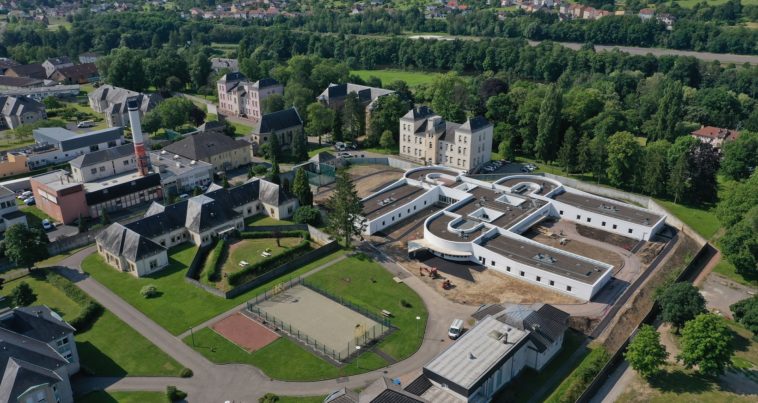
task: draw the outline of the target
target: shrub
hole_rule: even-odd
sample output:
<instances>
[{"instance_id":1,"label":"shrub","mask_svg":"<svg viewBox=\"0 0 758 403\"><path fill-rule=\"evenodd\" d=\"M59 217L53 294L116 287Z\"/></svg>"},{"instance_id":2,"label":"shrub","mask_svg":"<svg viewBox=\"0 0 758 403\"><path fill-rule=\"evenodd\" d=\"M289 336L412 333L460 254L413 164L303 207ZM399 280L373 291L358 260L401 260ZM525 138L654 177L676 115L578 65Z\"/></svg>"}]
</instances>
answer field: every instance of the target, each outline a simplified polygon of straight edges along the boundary
<instances>
[{"instance_id":1,"label":"shrub","mask_svg":"<svg viewBox=\"0 0 758 403\"><path fill-rule=\"evenodd\" d=\"M412 304L406 300L405 299L401 299L400 302L401 306L407 308L411 308L412 306Z\"/></svg>"},{"instance_id":2,"label":"shrub","mask_svg":"<svg viewBox=\"0 0 758 403\"><path fill-rule=\"evenodd\" d=\"M189 378L193 376L194 375L192 370L190 368L186 368L186 367L181 370L180 375L183 378Z\"/></svg>"},{"instance_id":3,"label":"shrub","mask_svg":"<svg viewBox=\"0 0 758 403\"><path fill-rule=\"evenodd\" d=\"M276 237L274 231L246 231L240 233L240 237L244 239L251 239L272 238ZM295 230L291 231L279 231L279 238L302 238L310 240L310 236L309 232L301 230Z\"/></svg>"},{"instance_id":4,"label":"shrub","mask_svg":"<svg viewBox=\"0 0 758 403\"><path fill-rule=\"evenodd\" d=\"M158 291L156 286L152 284L149 284L141 288L140 293L143 297L147 299L156 297L158 295Z\"/></svg>"},{"instance_id":5,"label":"shrub","mask_svg":"<svg viewBox=\"0 0 758 403\"><path fill-rule=\"evenodd\" d=\"M21 283L12 290L9 296L12 305L20 307L24 307L28 306L32 304L37 300L37 296L34 293L31 287L27 283L22 281Z\"/></svg>"},{"instance_id":6,"label":"shrub","mask_svg":"<svg viewBox=\"0 0 758 403\"><path fill-rule=\"evenodd\" d=\"M583 360L579 365L564 381L554 393L546 401L551 402L572 403L576 401L606 364L610 358L606 350L602 346L592 350Z\"/></svg>"},{"instance_id":7,"label":"shrub","mask_svg":"<svg viewBox=\"0 0 758 403\"><path fill-rule=\"evenodd\" d=\"M225 245L225 241L222 239L218 240L215 246L206 259L204 264L202 273L206 276L206 279L210 282L217 281L218 277L218 273L221 266L219 261L223 253Z\"/></svg>"},{"instance_id":8,"label":"shrub","mask_svg":"<svg viewBox=\"0 0 758 403\"><path fill-rule=\"evenodd\" d=\"M174 386L170 385L171 386L167 386L166 393L166 394L168 398L171 402L182 400L186 398L187 397L187 393L182 391L178 389Z\"/></svg>"},{"instance_id":9,"label":"shrub","mask_svg":"<svg viewBox=\"0 0 758 403\"><path fill-rule=\"evenodd\" d=\"M266 393L266 394L258 399L258 403L275 403L279 401L280 399L278 395L271 393Z\"/></svg>"},{"instance_id":10,"label":"shrub","mask_svg":"<svg viewBox=\"0 0 758 403\"><path fill-rule=\"evenodd\" d=\"M249 266L243 270L233 273L228 276L228 281L230 285L235 286L240 284L252 274L259 272L264 272L272 268L278 267L290 261L295 257L305 252L310 248L310 244L308 240L303 240L300 244L280 254L258 262Z\"/></svg>"},{"instance_id":11,"label":"shrub","mask_svg":"<svg viewBox=\"0 0 758 403\"><path fill-rule=\"evenodd\" d=\"M46 281L53 286L59 289L69 298L82 307L80 314L67 322L76 329L76 333L80 333L88 330L104 311L104 308L71 282L67 279L52 271L46 271L36 270L31 272L33 277Z\"/></svg>"},{"instance_id":12,"label":"shrub","mask_svg":"<svg viewBox=\"0 0 758 403\"><path fill-rule=\"evenodd\" d=\"M311 206L300 206L296 211L293 217L295 222L303 224L318 225L321 220L321 216L318 208Z\"/></svg>"}]
</instances>

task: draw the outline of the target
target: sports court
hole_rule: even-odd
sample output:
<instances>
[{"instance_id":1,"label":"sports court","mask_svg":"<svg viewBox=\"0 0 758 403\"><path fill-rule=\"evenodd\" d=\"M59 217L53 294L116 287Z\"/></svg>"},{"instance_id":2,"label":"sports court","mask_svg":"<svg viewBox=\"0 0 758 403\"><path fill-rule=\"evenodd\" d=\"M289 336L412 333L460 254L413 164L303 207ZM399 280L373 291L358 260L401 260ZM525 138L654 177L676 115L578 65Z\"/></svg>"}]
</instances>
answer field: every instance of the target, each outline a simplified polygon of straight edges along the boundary
<instances>
[{"instance_id":1,"label":"sports court","mask_svg":"<svg viewBox=\"0 0 758 403\"><path fill-rule=\"evenodd\" d=\"M249 352L259 350L277 339L279 335L265 326L240 313L237 313L220 320L212 325L212 329L221 335Z\"/></svg>"},{"instance_id":2,"label":"sports court","mask_svg":"<svg viewBox=\"0 0 758 403\"><path fill-rule=\"evenodd\" d=\"M378 338L383 333L381 325L377 322L302 285L297 285L255 305L253 309L257 314L268 318L268 322L275 321L279 327L301 340L309 340L308 344L314 341L344 356L353 352L357 337L361 345L375 337ZM363 335L368 332L368 338L364 340Z\"/></svg>"}]
</instances>

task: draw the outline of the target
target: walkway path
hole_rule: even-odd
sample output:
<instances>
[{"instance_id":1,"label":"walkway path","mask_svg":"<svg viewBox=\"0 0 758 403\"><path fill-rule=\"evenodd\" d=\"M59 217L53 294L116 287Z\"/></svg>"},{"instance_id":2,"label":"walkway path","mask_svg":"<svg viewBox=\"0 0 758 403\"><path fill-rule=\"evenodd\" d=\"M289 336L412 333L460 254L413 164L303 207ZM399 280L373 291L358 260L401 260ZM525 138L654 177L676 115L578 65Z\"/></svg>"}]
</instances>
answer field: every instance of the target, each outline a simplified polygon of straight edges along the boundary
<instances>
[{"instance_id":1,"label":"walkway path","mask_svg":"<svg viewBox=\"0 0 758 403\"><path fill-rule=\"evenodd\" d=\"M314 382L288 382L272 380L255 367L241 364L218 365L211 362L140 312L100 283L81 272L80 266L84 258L94 252L96 248L92 247L83 250L63 260L59 265L69 267L60 270L62 274L74 281L76 285L158 347L194 372L194 378L135 377L117 378L95 377L84 377L76 382L75 387L80 394L94 390L161 391L168 385L174 385L189 393L188 401L201 402L232 400L236 402L253 402L268 391L281 395L322 395L343 387L363 388L381 376L398 377L415 372L450 344L446 336L447 326L453 318L465 318L472 313L473 308L456 304L445 299L413 276L409 276L403 281L420 296L426 306L436 308L430 310L423 343L420 349L407 359L382 369L350 377ZM380 252L364 249L378 262L393 274L406 270Z\"/></svg>"}]
</instances>

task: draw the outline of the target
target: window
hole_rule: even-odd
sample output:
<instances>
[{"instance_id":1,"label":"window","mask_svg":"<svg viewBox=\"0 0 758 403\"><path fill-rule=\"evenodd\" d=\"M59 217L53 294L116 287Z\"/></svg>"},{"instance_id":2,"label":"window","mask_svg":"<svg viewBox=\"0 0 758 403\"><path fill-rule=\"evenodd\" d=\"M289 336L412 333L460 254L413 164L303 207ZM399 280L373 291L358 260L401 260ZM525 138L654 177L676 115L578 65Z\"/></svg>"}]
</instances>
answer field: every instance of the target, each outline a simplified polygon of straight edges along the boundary
<instances>
[{"instance_id":1,"label":"window","mask_svg":"<svg viewBox=\"0 0 758 403\"><path fill-rule=\"evenodd\" d=\"M581 219L581 215L577 215L576 217L578 221L579 220Z\"/></svg>"},{"instance_id":2,"label":"window","mask_svg":"<svg viewBox=\"0 0 758 403\"><path fill-rule=\"evenodd\" d=\"M151 260L150 263L150 269L154 269L157 268L158 264L158 261L156 260Z\"/></svg>"},{"instance_id":3,"label":"window","mask_svg":"<svg viewBox=\"0 0 758 403\"><path fill-rule=\"evenodd\" d=\"M510 272L511 270L510 266L507 266L506 268L507 272Z\"/></svg>"},{"instance_id":4,"label":"window","mask_svg":"<svg viewBox=\"0 0 758 403\"><path fill-rule=\"evenodd\" d=\"M102 166L99 168L100 172L103 172L107 169L103 166Z\"/></svg>"},{"instance_id":5,"label":"window","mask_svg":"<svg viewBox=\"0 0 758 403\"><path fill-rule=\"evenodd\" d=\"M537 282L541 282L541 278L540 276L536 276L536 280Z\"/></svg>"},{"instance_id":6,"label":"window","mask_svg":"<svg viewBox=\"0 0 758 403\"><path fill-rule=\"evenodd\" d=\"M497 265L496 264L494 260L491 260L491 265L493 266Z\"/></svg>"},{"instance_id":7,"label":"window","mask_svg":"<svg viewBox=\"0 0 758 403\"><path fill-rule=\"evenodd\" d=\"M615 224L613 224L612 228L615 229L617 229L617 225Z\"/></svg>"},{"instance_id":8,"label":"window","mask_svg":"<svg viewBox=\"0 0 758 403\"><path fill-rule=\"evenodd\" d=\"M520 276L524 277L525 275L524 271L520 271Z\"/></svg>"},{"instance_id":9,"label":"window","mask_svg":"<svg viewBox=\"0 0 758 403\"><path fill-rule=\"evenodd\" d=\"M566 286L566 290L569 292L573 291L572 290L572 287L570 286Z\"/></svg>"},{"instance_id":10,"label":"window","mask_svg":"<svg viewBox=\"0 0 758 403\"><path fill-rule=\"evenodd\" d=\"M606 222L604 221L602 221L601 224L601 226L605 227L606 226Z\"/></svg>"},{"instance_id":11,"label":"window","mask_svg":"<svg viewBox=\"0 0 758 403\"><path fill-rule=\"evenodd\" d=\"M629 228L628 231L629 234L632 234L633 233L633 229L631 228Z\"/></svg>"},{"instance_id":12,"label":"window","mask_svg":"<svg viewBox=\"0 0 758 403\"><path fill-rule=\"evenodd\" d=\"M552 280L550 280L549 283L550 286L554 286L554 281Z\"/></svg>"},{"instance_id":13,"label":"window","mask_svg":"<svg viewBox=\"0 0 758 403\"><path fill-rule=\"evenodd\" d=\"M591 218L589 217L587 217L586 221L589 222L591 222Z\"/></svg>"},{"instance_id":14,"label":"window","mask_svg":"<svg viewBox=\"0 0 758 403\"><path fill-rule=\"evenodd\" d=\"M95 168L93 168L89 171L91 171L91 174L95 174L97 173L97 169Z\"/></svg>"},{"instance_id":15,"label":"window","mask_svg":"<svg viewBox=\"0 0 758 403\"><path fill-rule=\"evenodd\" d=\"M563 210L560 210L559 213L561 216L564 214Z\"/></svg>"},{"instance_id":16,"label":"window","mask_svg":"<svg viewBox=\"0 0 758 403\"><path fill-rule=\"evenodd\" d=\"M129 160L124 160L123 162L124 166L128 166L129 164Z\"/></svg>"}]
</instances>

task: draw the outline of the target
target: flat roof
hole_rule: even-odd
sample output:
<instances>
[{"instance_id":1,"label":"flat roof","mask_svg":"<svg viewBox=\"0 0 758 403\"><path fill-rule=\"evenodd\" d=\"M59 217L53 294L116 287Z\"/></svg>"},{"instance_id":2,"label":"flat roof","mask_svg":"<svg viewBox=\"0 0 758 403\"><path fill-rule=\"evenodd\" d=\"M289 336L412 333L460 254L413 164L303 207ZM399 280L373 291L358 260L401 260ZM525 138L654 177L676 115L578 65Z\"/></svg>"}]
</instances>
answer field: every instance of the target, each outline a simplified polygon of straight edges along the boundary
<instances>
[{"instance_id":1,"label":"flat roof","mask_svg":"<svg viewBox=\"0 0 758 403\"><path fill-rule=\"evenodd\" d=\"M58 170L31 177L31 180L39 182L51 189L58 191L83 185L81 183L73 180L68 171L62 170Z\"/></svg>"},{"instance_id":2,"label":"flat roof","mask_svg":"<svg viewBox=\"0 0 758 403\"><path fill-rule=\"evenodd\" d=\"M137 180L144 177L137 171L132 171L127 173L104 178L97 179L96 181L83 183L83 185L87 193L94 192L107 188L121 184Z\"/></svg>"},{"instance_id":3,"label":"flat roof","mask_svg":"<svg viewBox=\"0 0 758 403\"><path fill-rule=\"evenodd\" d=\"M593 264L591 261L581 259L571 253L563 253L534 242L529 242L518 237L508 237L498 234L493 237L482 242L481 246L512 260L578 281L589 284L594 284L609 268Z\"/></svg>"},{"instance_id":4,"label":"flat roof","mask_svg":"<svg viewBox=\"0 0 758 403\"><path fill-rule=\"evenodd\" d=\"M498 184L511 188L516 185L520 183L534 183L541 186L543 188L539 191L533 194L543 195L548 193L558 187L550 181L543 178L545 177L537 176L532 177L528 178L519 177L521 178L508 178L502 181L498 182Z\"/></svg>"},{"instance_id":5,"label":"flat roof","mask_svg":"<svg viewBox=\"0 0 758 403\"><path fill-rule=\"evenodd\" d=\"M475 388L480 381L497 365L502 363L507 357L516 352L529 333L518 329L499 321L492 316L488 316L464 334L446 350L440 354L424 367L425 371L431 372L469 391ZM507 334L507 342L504 341Z\"/></svg>"},{"instance_id":6,"label":"flat roof","mask_svg":"<svg viewBox=\"0 0 758 403\"><path fill-rule=\"evenodd\" d=\"M150 161L153 167L162 167L165 171L160 172L161 176L178 176L194 170L213 170L213 165L203 161L192 160L182 156L169 153L164 154L160 151L150 151Z\"/></svg>"},{"instance_id":7,"label":"flat roof","mask_svg":"<svg viewBox=\"0 0 758 403\"><path fill-rule=\"evenodd\" d=\"M651 227L663 217L649 211L640 209L633 208L622 203L613 202L587 195L564 191L565 192L552 196L554 200L607 216L622 219L622 220Z\"/></svg>"},{"instance_id":8,"label":"flat roof","mask_svg":"<svg viewBox=\"0 0 758 403\"><path fill-rule=\"evenodd\" d=\"M419 196L425 189L415 186L407 184L402 185L373 195L368 198L363 200L363 215L368 219L374 219L405 204L415 197Z\"/></svg>"},{"instance_id":9,"label":"flat roof","mask_svg":"<svg viewBox=\"0 0 758 403\"><path fill-rule=\"evenodd\" d=\"M504 214L491 222L494 225L503 228L510 227L536 210L546 204L546 202L532 198L514 194L513 196L526 200L519 206L514 206L495 200L505 193L498 193L494 190L481 187L466 192L475 197L467 203L453 210L449 211L466 216L482 207L496 210Z\"/></svg>"}]
</instances>

